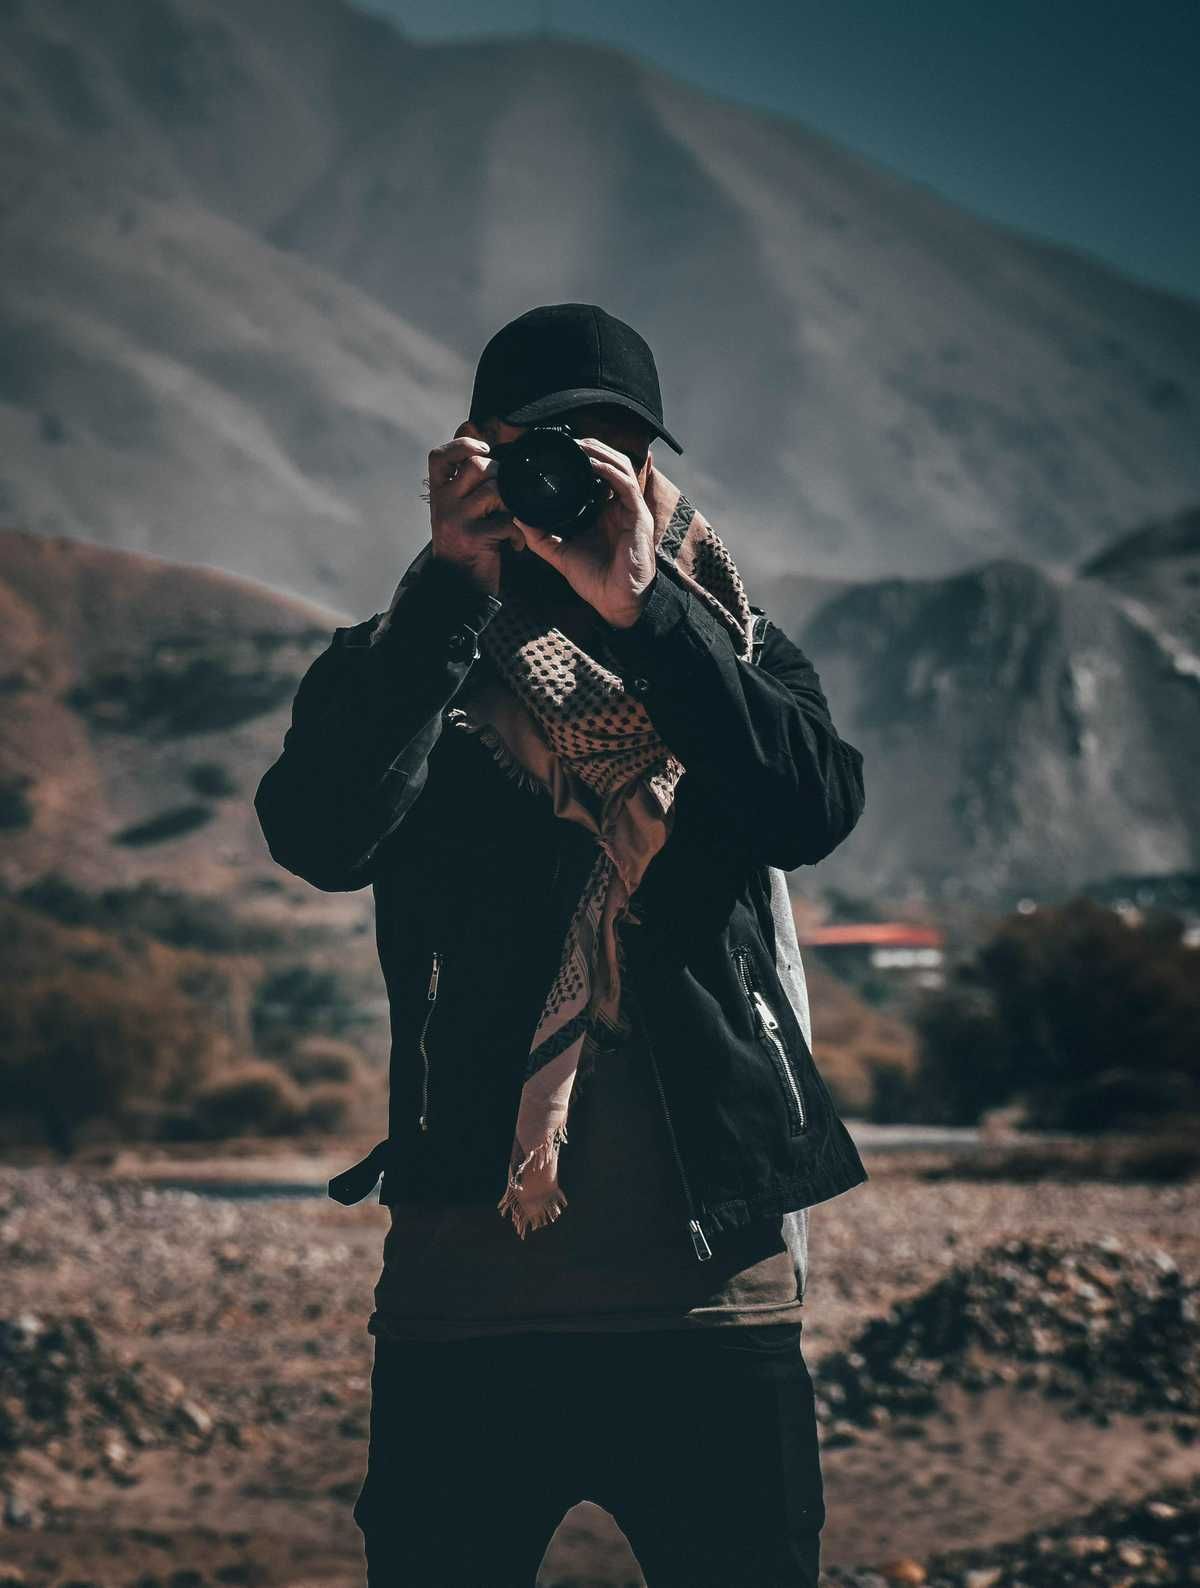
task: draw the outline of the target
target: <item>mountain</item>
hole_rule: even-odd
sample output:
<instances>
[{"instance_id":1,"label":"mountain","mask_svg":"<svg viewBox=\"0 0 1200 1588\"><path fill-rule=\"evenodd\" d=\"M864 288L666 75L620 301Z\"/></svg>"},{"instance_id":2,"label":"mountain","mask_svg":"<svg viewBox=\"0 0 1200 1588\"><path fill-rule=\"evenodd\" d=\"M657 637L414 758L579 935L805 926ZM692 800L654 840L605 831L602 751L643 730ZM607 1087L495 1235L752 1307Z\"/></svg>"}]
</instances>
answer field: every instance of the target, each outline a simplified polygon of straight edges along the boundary
<instances>
[{"instance_id":1,"label":"mountain","mask_svg":"<svg viewBox=\"0 0 1200 1588\"><path fill-rule=\"evenodd\" d=\"M1079 572L1085 577L1100 580L1116 594L1124 613L1156 639L1167 663L1177 672L1200 680L1200 507L1196 507L1160 523L1149 524L1121 538L1084 563Z\"/></svg>"},{"instance_id":2,"label":"mountain","mask_svg":"<svg viewBox=\"0 0 1200 1588\"><path fill-rule=\"evenodd\" d=\"M385 604L403 567L429 535L420 491L427 453L464 415L477 351L499 323L539 301L598 300L642 328L659 355L668 420L688 450L656 459L712 519L754 582L791 572L834 580L955 575L989 557L1071 569L1134 524L1171 517L1200 496L1200 305L1136 284L1084 257L990 225L792 122L723 103L611 49L554 39L423 45L333 0L6 0L0 7L0 231L6 264L0 300L0 513L20 527L228 569L365 616Z\"/></svg>"},{"instance_id":3,"label":"mountain","mask_svg":"<svg viewBox=\"0 0 1200 1588\"><path fill-rule=\"evenodd\" d=\"M1125 611L1125 597L1098 578L1050 575L1014 560L994 559L946 579L786 584L792 598L768 609L813 658L839 731L865 755L866 809L852 836L813 873L802 867L790 875L798 895L835 888L872 900L929 899L970 904L1051 896L1113 874L1157 875L1199 869L1200 678L1163 647L1155 627ZM275 865L267 853L250 800L259 778L279 752L298 678L344 617L222 573L68 540L9 531L0 534L0 884L11 891L49 874L91 891L152 881L223 900L240 916L337 927L361 935L369 918L369 891L325 896ZM1145 543L1138 563L1146 586L1156 578ZM1177 540L1172 530L1158 555L1169 561Z\"/></svg>"},{"instance_id":4,"label":"mountain","mask_svg":"<svg viewBox=\"0 0 1200 1588\"><path fill-rule=\"evenodd\" d=\"M779 605L776 616L814 660L839 729L865 756L866 808L855 833L821 865L821 882L870 898L914 896L979 903L1053 897L1115 873L1159 875L1196 869L1200 850L1200 809L1193 794L1200 776L1200 667L1168 630L1185 542L1195 575L1195 514L1160 532L1123 540L1089 564L1089 576L1054 575L1011 559L994 559L943 580L882 580L848 587L794 613ZM1120 587L1117 571L1140 593L1136 608Z\"/></svg>"},{"instance_id":5,"label":"mountain","mask_svg":"<svg viewBox=\"0 0 1200 1588\"><path fill-rule=\"evenodd\" d=\"M0 885L12 891L50 875L88 891L156 882L252 910L305 907L349 922L370 909L366 896L324 897L277 867L267 852L251 801L259 778L279 752L299 677L342 619L325 609L285 598L229 575L54 537L0 531Z\"/></svg>"}]
</instances>

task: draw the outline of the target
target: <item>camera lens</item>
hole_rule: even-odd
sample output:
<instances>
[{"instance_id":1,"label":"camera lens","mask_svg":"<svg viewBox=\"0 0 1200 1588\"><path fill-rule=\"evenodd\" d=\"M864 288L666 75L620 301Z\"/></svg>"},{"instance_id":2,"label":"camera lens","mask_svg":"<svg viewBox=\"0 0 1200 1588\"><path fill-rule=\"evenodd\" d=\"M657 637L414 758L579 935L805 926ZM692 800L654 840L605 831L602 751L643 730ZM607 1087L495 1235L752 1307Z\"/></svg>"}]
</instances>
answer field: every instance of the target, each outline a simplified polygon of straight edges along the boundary
<instances>
[{"instance_id":1,"label":"camera lens","mask_svg":"<svg viewBox=\"0 0 1200 1588\"><path fill-rule=\"evenodd\" d=\"M504 505L515 517L536 527L569 539L593 522L608 494L606 485L593 471L590 460L565 425L531 427L522 437L492 450L497 461L496 486Z\"/></svg>"}]
</instances>

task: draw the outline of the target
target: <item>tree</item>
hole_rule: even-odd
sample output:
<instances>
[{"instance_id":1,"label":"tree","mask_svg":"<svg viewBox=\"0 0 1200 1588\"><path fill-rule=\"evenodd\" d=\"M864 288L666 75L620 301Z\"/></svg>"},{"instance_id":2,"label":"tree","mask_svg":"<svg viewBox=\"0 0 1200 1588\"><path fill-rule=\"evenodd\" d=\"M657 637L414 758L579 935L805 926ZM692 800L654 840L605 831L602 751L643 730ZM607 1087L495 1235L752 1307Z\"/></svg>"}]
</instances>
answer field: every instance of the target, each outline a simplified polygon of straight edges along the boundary
<instances>
[{"instance_id":1,"label":"tree","mask_svg":"<svg viewBox=\"0 0 1200 1588\"><path fill-rule=\"evenodd\" d=\"M207 1072L223 1042L204 1019L203 1011L165 977L146 976L136 985L107 969L60 966L34 978L5 984L0 1015L0 1110L36 1118L48 1143L69 1154L82 1127L95 1120L118 1121L131 1105L145 1105L191 1088L197 1076Z\"/></svg>"},{"instance_id":2,"label":"tree","mask_svg":"<svg viewBox=\"0 0 1200 1588\"><path fill-rule=\"evenodd\" d=\"M1139 925L1084 897L1061 906L1005 918L976 954L952 971L943 990L925 995L915 1012L920 1048L915 1087L919 1109L926 1118L953 1123L974 1123L985 1109L1017 1100L1024 1104L1028 1123L1038 1128L1091 1130L1141 1127L1172 1113L1200 1111L1200 951L1184 942L1184 921L1174 914L1159 911Z\"/></svg>"}]
</instances>

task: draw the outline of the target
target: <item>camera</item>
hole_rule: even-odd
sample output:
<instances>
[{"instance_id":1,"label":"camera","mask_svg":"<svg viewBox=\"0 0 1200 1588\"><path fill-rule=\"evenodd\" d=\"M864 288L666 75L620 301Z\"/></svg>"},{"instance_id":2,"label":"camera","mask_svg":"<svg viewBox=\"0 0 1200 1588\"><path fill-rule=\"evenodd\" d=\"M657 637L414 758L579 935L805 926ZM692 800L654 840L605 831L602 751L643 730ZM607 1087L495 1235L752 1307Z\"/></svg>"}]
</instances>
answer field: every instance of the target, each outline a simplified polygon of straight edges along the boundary
<instances>
[{"instance_id":1,"label":"camera","mask_svg":"<svg viewBox=\"0 0 1200 1588\"><path fill-rule=\"evenodd\" d=\"M491 454L497 463L496 486L504 505L513 516L533 526L569 540L593 524L609 494L609 486L593 471L590 457L576 441L568 422L531 426L519 439L492 447Z\"/></svg>"}]
</instances>

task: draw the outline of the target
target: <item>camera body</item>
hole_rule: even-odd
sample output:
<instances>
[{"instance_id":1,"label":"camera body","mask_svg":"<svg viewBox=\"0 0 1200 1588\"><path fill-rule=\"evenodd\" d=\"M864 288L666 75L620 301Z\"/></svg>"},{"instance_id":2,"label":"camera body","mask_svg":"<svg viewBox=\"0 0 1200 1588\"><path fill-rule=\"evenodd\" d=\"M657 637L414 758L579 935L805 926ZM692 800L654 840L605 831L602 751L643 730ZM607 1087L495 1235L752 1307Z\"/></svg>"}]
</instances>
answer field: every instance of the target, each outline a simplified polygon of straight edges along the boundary
<instances>
[{"instance_id":1,"label":"camera body","mask_svg":"<svg viewBox=\"0 0 1200 1588\"><path fill-rule=\"evenodd\" d=\"M491 454L497 463L496 486L505 507L519 520L568 540L591 526L609 495L609 486L593 471L588 454L579 446L567 421L532 426L517 440L492 447Z\"/></svg>"}]
</instances>

